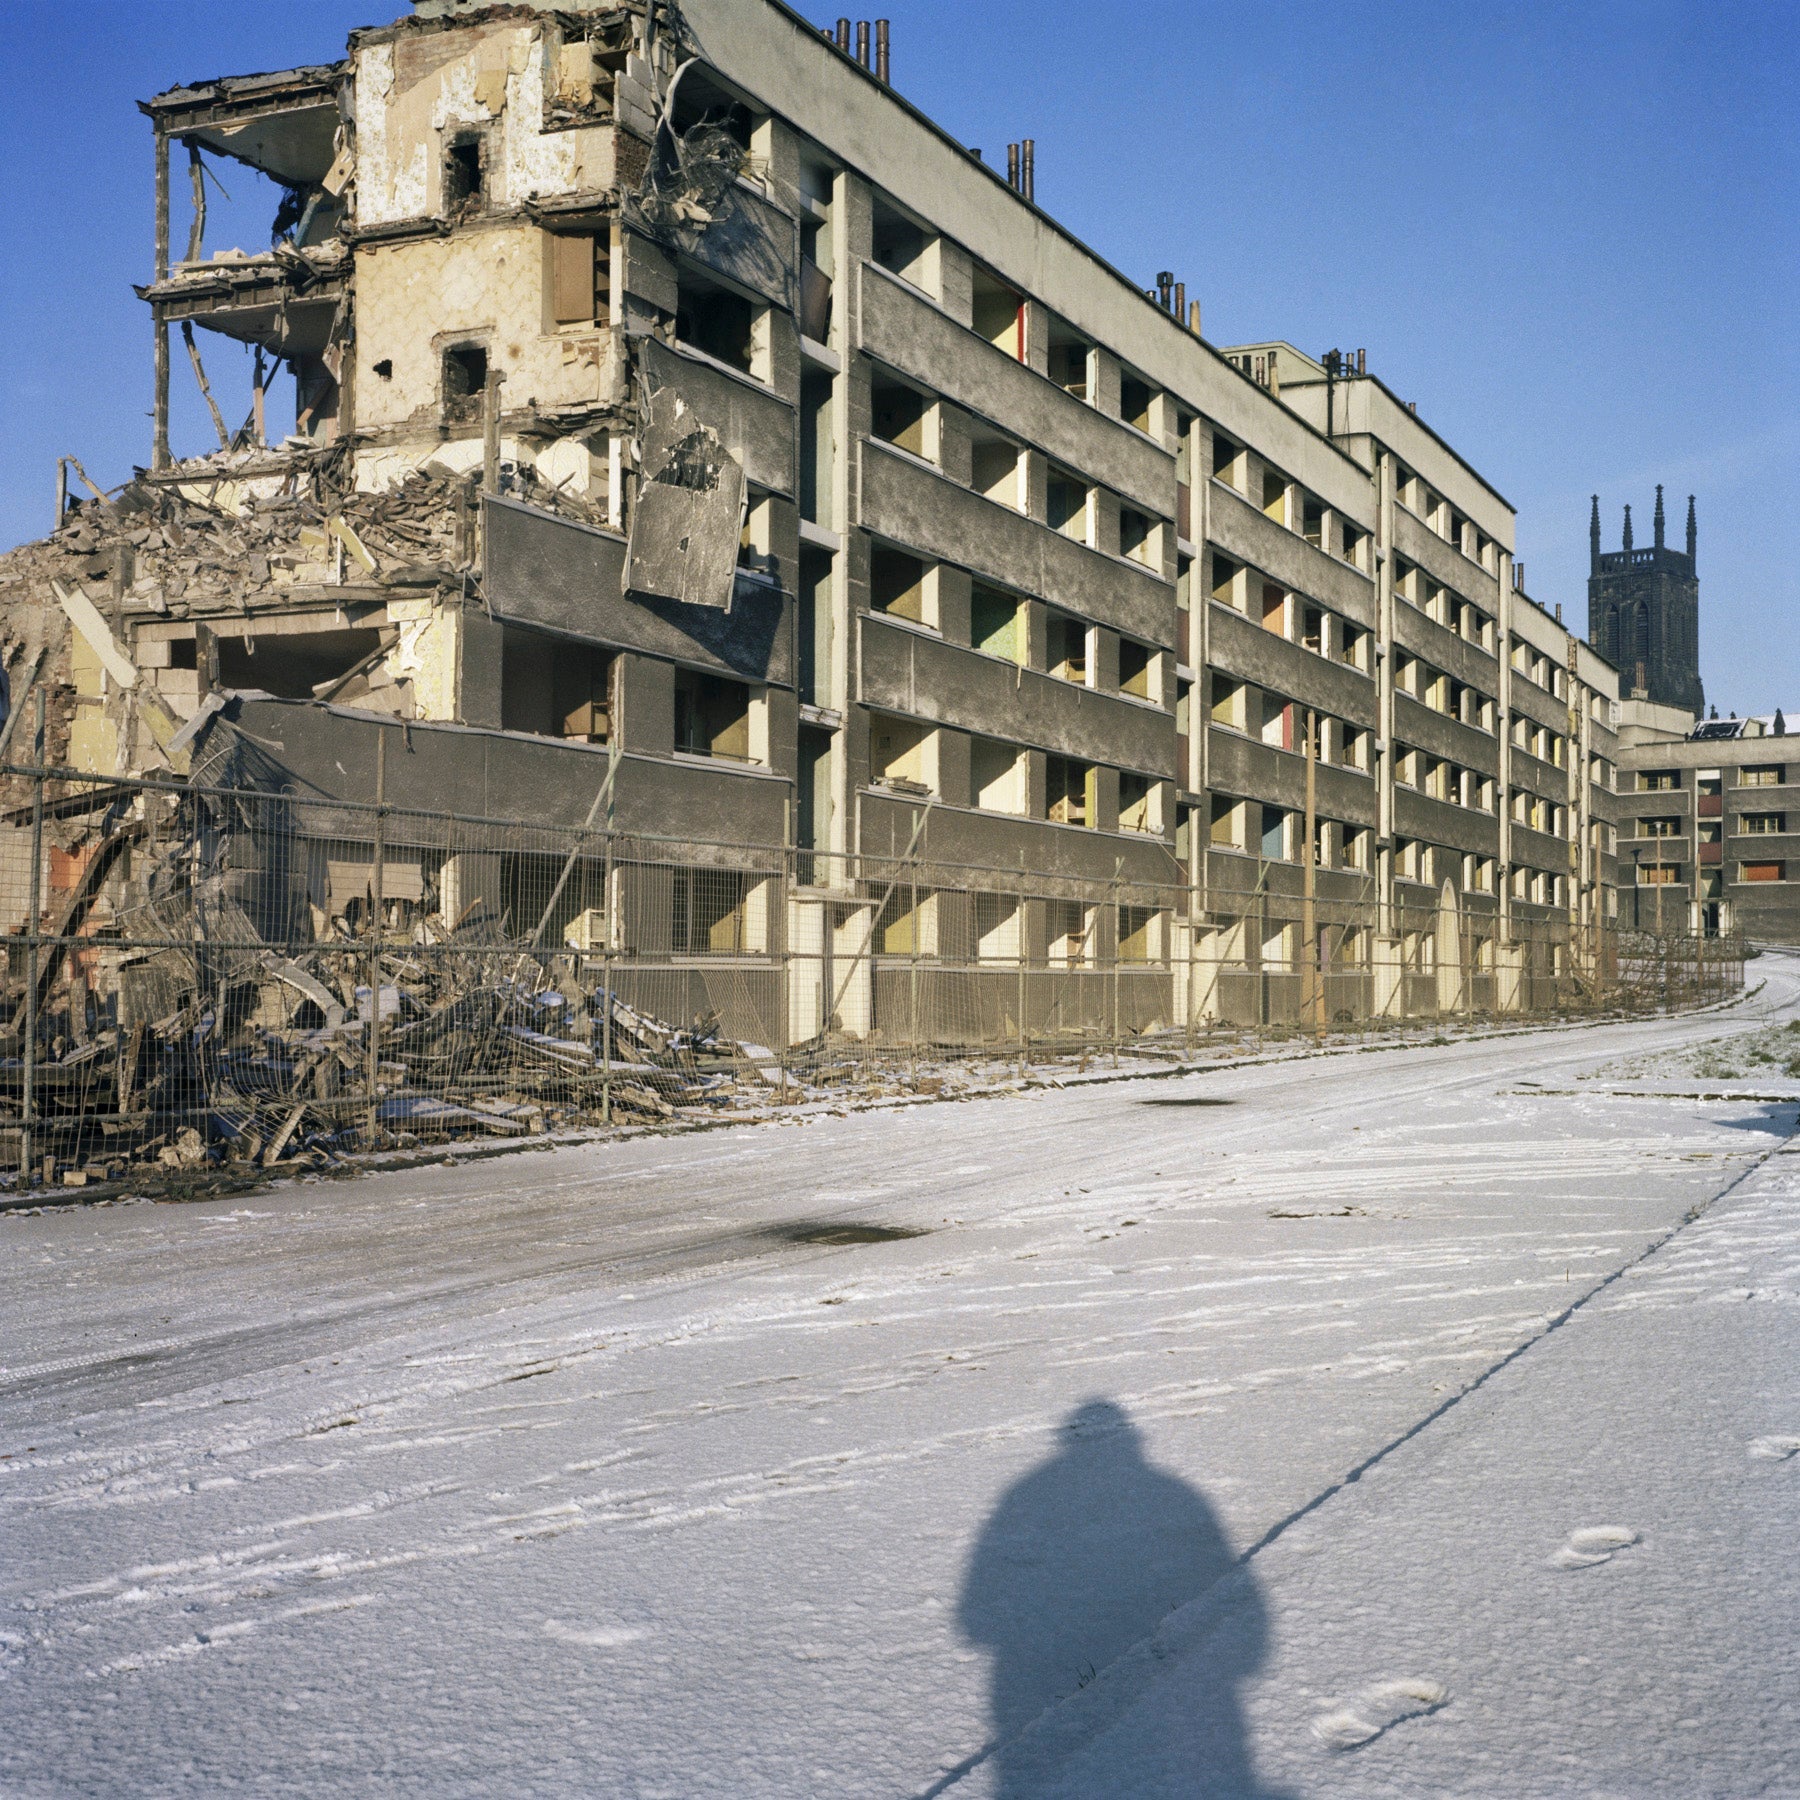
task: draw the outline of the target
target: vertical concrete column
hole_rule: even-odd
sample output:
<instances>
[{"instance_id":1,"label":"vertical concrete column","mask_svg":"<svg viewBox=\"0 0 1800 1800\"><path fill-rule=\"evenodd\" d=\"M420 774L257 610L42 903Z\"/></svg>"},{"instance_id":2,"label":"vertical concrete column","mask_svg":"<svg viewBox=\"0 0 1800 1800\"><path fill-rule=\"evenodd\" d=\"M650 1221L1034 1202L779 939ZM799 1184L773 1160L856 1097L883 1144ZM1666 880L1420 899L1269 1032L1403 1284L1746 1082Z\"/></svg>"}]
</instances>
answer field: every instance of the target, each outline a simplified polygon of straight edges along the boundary
<instances>
[{"instance_id":1,"label":"vertical concrete column","mask_svg":"<svg viewBox=\"0 0 1800 1800\"><path fill-rule=\"evenodd\" d=\"M1503 1013L1516 1013L1522 1009L1525 949L1523 945L1510 942L1497 942L1494 946L1496 1009Z\"/></svg>"},{"instance_id":2,"label":"vertical concrete column","mask_svg":"<svg viewBox=\"0 0 1800 1800\"><path fill-rule=\"evenodd\" d=\"M789 1043L800 1043L826 1029L832 969L828 916L831 903L820 899L791 897L788 906L788 985Z\"/></svg>"},{"instance_id":3,"label":"vertical concrete column","mask_svg":"<svg viewBox=\"0 0 1800 1800\"><path fill-rule=\"evenodd\" d=\"M1437 1009L1440 1014L1450 1015L1467 1010L1467 985L1465 978L1460 914L1456 885L1446 878L1441 888L1436 926L1435 968L1437 991Z\"/></svg>"},{"instance_id":4,"label":"vertical concrete column","mask_svg":"<svg viewBox=\"0 0 1800 1800\"><path fill-rule=\"evenodd\" d=\"M1401 947L1397 939L1383 932L1376 937L1371 947L1373 983L1372 1012L1377 1019L1401 1017L1403 988Z\"/></svg>"},{"instance_id":5,"label":"vertical concrete column","mask_svg":"<svg viewBox=\"0 0 1800 1800\"><path fill-rule=\"evenodd\" d=\"M1375 468L1377 605L1376 648L1378 750L1375 771L1377 787L1377 938L1391 940L1394 930L1393 852L1394 812L1394 652L1395 630L1394 560L1395 515L1394 460L1391 451L1381 451Z\"/></svg>"},{"instance_id":6,"label":"vertical concrete column","mask_svg":"<svg viewBox=\"0 0 1800 1800\"><path fill-rule=\"evenodd\" d=\"M1211 573L1210 531L1213 436L1210 424L1197 417L1190 432L1190 467L1193 477L1191 526L1197 551L1190 594L1190 653L1194 684L1190 704L1190 730L1199 744L1197 776L1200 800L1190 870L1204 902L1210 885L1211 787L1210 783L1211 721L1210 685Z\"/></svg>"},{"instance_id":7,"label":"vertical concrete column","mask_svg":"<svg viewBox=\"0 0 1800 1800\"><path fill-rule=\"evenodd\" d=\"M169 419L169 353L168 328L158 309L152 308L154 364L153 433L152 468L161 469L170 466ZM168 140L159 124L154 129L155 236L154 249L154 279L161 283L169 273L170 213L169 156Z\"/></svg>"},{"instance_id":8,"label":"vertical concrete column","mask_svg":"<svg viewBox=\"0 0 1800 1800\"><path fill-rule=\"evenodd\" d=\"M831 221L834 296L829 345L840 359L840 373L833 380L830 408L833 451L831 478L833 516L838 523L841 545L834 557L828 592L832 621L828 703L840 710L846 723L835 735L825 771L830 793L829 849L835 852L833 886L846 882L859 817L853 798L867 756L866 734L850 729L859 687L854 678L854 659L860 656L860 631L853 624L867 585L867 541L860 529L859 435L868 425L868 374L854 347L859 342L862 263L871 250L871 208L867 184L841 169L832 180Z\"/></svg>"},{"instance_id":9,"label":"vertical concrete column","mask_svg":"<svg viewBox=\"0 0 1800 1800\"><path fill-rule=\"evenodd\" d=\"M1499 592L1496 630L1499 661L1499 690L1496 721L1498 761L1497 784L1499 884L1498 903L1500 943L1512 943L1512 879L1511 748L1513 576L1512 554L1502 550L1498 552Z\"/></svg>"},{"instance_id":10,"label":"vertical concrete column","mask_svg":"<svg viewBox=\"0 0 1800 1800\"><path fill-rule=\"evenodd\" d=\"M501 860L498 854L486 852L458 852L447 857L440 872L438 885L440 918L447 927L454 928L480 901L482 905L479 915L497 923L502 914L501 877Z\"/></svg>"}]
</instances>

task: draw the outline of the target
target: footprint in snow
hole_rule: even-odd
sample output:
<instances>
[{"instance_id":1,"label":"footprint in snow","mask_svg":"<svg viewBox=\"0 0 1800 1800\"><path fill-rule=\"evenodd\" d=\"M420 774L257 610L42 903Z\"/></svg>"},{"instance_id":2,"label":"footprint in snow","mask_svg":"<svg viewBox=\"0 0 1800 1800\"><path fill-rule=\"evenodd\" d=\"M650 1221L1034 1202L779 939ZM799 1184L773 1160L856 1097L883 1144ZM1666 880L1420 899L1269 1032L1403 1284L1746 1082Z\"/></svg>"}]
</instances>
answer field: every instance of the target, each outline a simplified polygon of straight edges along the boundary
<instances>
[{"instance_id":1,"label":"footprint in snow","mask_svg":"<svg viewBox=\"0 0 1800 1800\"><path fill-rule=\"evenodd\" d=\"M1778 1462L1788 1460L1800 1452L1800 1436L1774 1435L1754 1439L1748 1446L1748 1454L1753 1458Z\"/></svg>"},{"instance_id":2,"label":"footprint in snow","mask_svg":"<svg viewBox=\"0 0 1800 1800\"><path fill-rule=\"evenodd\" d=\"M558 1641L587 1648L618 1649L642 1640L649 1635L647 1631L627 1626L573 1625L554 1619L544 1621L543 1630L545 1635Z\"/></svg>"},{"instance_id":3,"label":"footprint in snow","mask_svg":"<svg viewBox=\"0 0 1800 1800\"><path fill-rule=\"evenodd\" d=\"M1347 1701L1340 1702L1314 1720L1310 1729L1332 1751L1350 1751L1370 1742L1406 1719L1428 1715L1447 1704L1448 1692L1441 1684L1420 1677L1378 1682Z\"/></svg>"},{"instance_id":4,"label":"footprint in snow","mask_svg":"<svg viewBox=\"0 0 1800 1800\"><path fill-rule=\"evenodd\" d=\"M1554 1567L1571 1570L1595 1566L1610 1561L1617 1552L1638 1543L1640 1534L1634 1530L1620 1526L1601 1526L1574 1530L1565 1543L1550 1559Z\"/></svg>"}]
</instances>

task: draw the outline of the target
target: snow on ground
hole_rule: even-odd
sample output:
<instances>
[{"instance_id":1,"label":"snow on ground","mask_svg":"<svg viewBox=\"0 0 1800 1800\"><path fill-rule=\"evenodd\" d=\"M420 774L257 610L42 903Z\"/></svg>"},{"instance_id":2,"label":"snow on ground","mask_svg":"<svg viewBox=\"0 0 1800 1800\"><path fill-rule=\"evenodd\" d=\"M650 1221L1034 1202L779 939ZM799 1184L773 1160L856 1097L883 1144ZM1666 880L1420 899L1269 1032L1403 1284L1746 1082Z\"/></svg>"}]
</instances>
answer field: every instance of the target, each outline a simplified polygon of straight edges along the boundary
<instances>
[{"instance_id":1,"label":"snow on ground","mask_svg":"<svg viewBox=\"0 0 1800 1800\"><path fill-rule=\"evenodd\" d=\"M1742 1058L1744 1098L1680 1061L1708 1042L1782 1028L1800 1003L1800 959L1764 957L1750 1001L1696 1018L1529 1033L579 1148L213 1201L0 1219L0 1791L21 1794L1187 1795L1733 1795L1800 1792L1800 1667L1792 1566L1800 1514L1800 1157L1789 1153L1800 1080ZM844 1226L917 1234L846 1244Z\"/></svg>"}]
</instances>

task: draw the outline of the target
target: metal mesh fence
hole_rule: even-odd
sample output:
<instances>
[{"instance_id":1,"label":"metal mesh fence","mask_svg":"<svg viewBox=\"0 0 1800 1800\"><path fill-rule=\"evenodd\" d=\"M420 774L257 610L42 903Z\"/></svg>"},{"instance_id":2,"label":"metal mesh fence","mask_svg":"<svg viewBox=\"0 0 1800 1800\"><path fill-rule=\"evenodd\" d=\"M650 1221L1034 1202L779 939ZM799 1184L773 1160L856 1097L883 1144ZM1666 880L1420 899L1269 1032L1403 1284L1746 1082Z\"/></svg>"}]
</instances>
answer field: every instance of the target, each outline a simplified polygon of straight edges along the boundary
<instances>
[{"instance_id":1,"label":"metal mesh fence","mask_svg":"<svg viewBox=\"0 0 1800 1800\"><path fill-rule=\"evenodd\" d=\"M1208 1032L1339 1028L1377 1021L1697 1004L1743 985L1741 943L1586 933L1561 923L1500 926L1425 891L1384 915L1371 900L1325 902L1055 874L616 833L600 806L586 830L340 802L265 788L237 755L179 780L115 780L12 764L0 770L0 924L8 949L0 1063L0 1161L25 1185L239 1164L278 1168L328 1161L355 1149L591 1124L704 1118L882 1082L925 1085L948 1063L1007 1068L1112 1050L1182 1055Z\"/></svg>"}]
</instances>

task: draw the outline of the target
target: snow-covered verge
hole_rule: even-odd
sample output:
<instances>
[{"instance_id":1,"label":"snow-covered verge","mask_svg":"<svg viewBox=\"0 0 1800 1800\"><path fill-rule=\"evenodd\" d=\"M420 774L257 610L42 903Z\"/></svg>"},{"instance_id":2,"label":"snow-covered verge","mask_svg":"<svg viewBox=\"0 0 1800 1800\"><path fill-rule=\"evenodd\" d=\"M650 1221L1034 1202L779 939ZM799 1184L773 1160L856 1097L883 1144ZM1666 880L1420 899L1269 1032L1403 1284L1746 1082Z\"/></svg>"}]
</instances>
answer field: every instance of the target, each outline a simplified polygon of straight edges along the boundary
<instances>
[{"instance_id":1,"label":"snow-covered verge","mask_svg":"<svg viewBox=\"0 0 1800 1800\"><path fill-rule=\"evenodd\" d=\"M1621 1090L1619 1066L1786 1023L1800 989L1793 960L1769 956L1766 989L1734 1014L1527 1034L574 1148L187 1206L136 1206L0 1219L0 1786L10 1793L807 1795L1730 1794L1800 1790L1790 1546L1800 1519L1796 1234L1792 1103Z\"/></svg>"}]
</instances>

